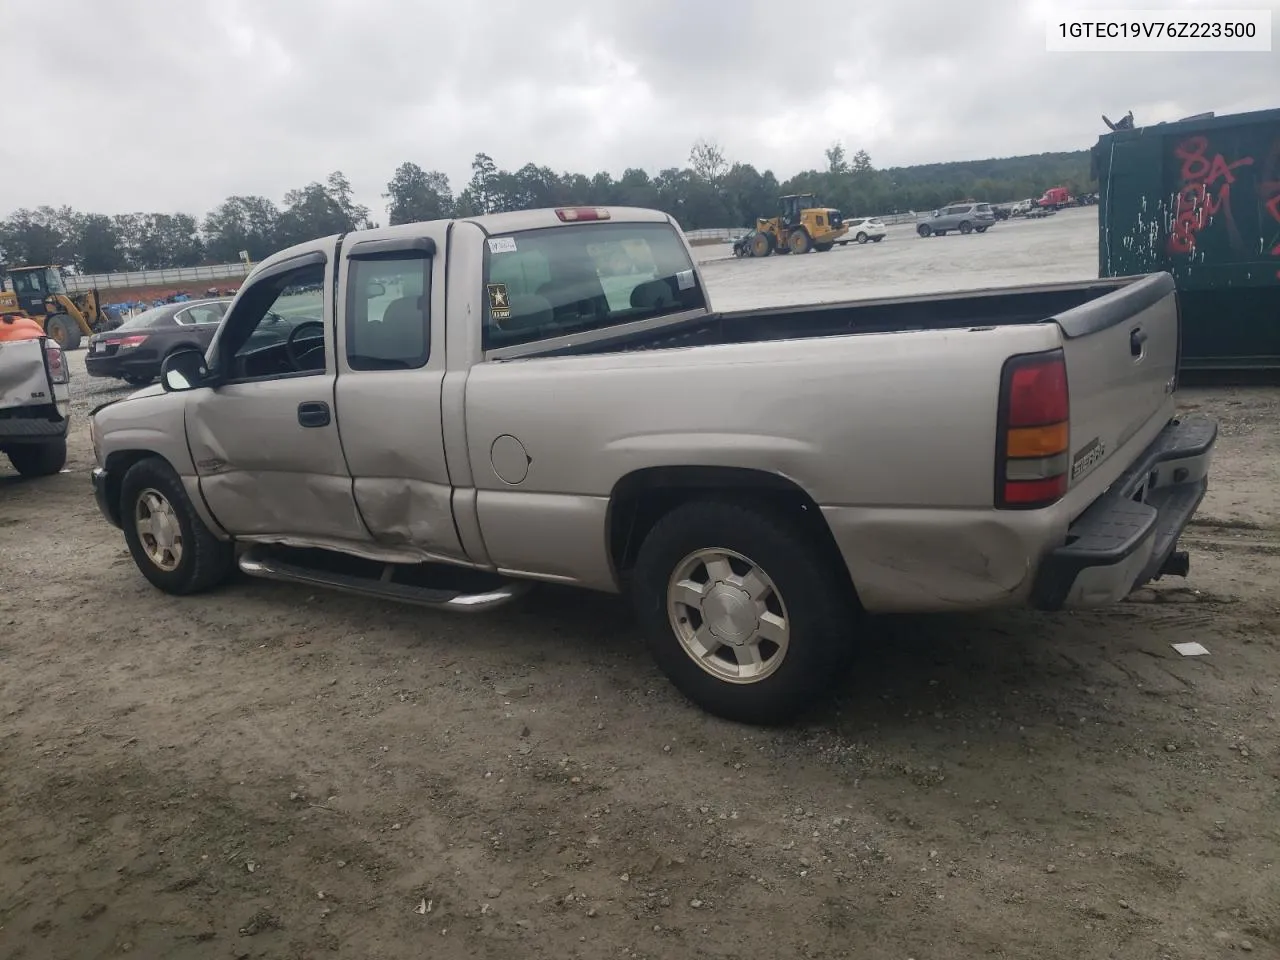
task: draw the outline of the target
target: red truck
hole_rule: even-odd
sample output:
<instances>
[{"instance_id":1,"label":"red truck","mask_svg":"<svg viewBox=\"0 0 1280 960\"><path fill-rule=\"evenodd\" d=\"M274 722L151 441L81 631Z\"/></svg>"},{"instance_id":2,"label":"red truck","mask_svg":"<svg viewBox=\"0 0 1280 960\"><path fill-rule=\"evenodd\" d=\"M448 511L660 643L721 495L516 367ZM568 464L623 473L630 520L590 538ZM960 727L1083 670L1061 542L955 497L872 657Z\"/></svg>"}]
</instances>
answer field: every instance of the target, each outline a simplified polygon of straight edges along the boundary
<instances>
[{"instance_id":1,"label":"red truck","mask_svg":"<svg viewBox=\"0 0 1280 960\"><path fill-rule=\"evenodd\" d=\"M1072 205L1074 201L1066 187L1057 186L1047 189L1042 197L1035 204L1046 209L1058 210L1066 206Z\"/></svg>"}]
</instances>

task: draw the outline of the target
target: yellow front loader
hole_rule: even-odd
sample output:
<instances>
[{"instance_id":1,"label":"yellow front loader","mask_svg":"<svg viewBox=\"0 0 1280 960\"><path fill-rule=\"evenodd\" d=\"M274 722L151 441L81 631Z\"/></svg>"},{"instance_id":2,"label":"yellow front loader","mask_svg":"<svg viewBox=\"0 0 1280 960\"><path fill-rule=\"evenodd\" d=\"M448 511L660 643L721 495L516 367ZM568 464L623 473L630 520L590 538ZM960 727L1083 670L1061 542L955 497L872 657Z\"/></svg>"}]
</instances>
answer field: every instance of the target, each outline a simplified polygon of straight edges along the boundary
<instances>
[{"instance_id":1,"label":"yellow front loader","mask_svg":"<svg viewBox=\"0 0 1280 960\"><path fill-rule=\"evenodd\" d=\"M31 317L40 323L47 335L68 351L78 347L83 337L114 327L117 323L102 310L97 289L80 294L69 294L63 281L60 266L37 266L10 267L0 295L0 314L19 314Z\"/></svg>"},{"instance_id":2,"label":"yellow front loader","mask_svg":"<svg viewBox=\"0 0 1280 960\"><path fill-rule=\"evenodd\" d=\"M752 257L764 257L776 252L802 254L811 251L826 252L832 249L836 241L848 232L840 211L832 208L818 207L813 194L784 196L780 198L781 215L773 218L761 218L757 220L756 233L752 240L750 250Z\"/></svg>"}]
</instances>

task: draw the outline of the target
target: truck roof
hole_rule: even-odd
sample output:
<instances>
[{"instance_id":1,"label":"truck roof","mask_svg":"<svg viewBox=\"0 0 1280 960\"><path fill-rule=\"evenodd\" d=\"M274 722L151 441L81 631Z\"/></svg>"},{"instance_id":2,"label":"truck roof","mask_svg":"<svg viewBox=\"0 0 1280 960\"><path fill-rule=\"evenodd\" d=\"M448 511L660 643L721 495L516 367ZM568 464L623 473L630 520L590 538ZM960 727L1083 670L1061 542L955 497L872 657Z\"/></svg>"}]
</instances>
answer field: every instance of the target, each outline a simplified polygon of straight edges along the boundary
<instances>
[{"instance_id":1,"label":"truck roof","mask_svg":"<svg viewBox=\"0 0 1280 960\"><path fill-rule=\"evenodd\" d=\"M317 250L324 250L340 236L346 244L370 240L410 239L421 236L423 224L473 223L488 235L501 234L572 225L558 217L557 210L585 209L600 209L608 212L608 218L601 221L579 221L585 223L599 222L646 223L669 223L678 230L679 226L673 218L660 211L646 208L619 206L567 206L490 214L466 218L450 218L380 227L321 237L279 251L258 262L245 282L263 270L277 264Z\"/></svg>"}]
</instances>

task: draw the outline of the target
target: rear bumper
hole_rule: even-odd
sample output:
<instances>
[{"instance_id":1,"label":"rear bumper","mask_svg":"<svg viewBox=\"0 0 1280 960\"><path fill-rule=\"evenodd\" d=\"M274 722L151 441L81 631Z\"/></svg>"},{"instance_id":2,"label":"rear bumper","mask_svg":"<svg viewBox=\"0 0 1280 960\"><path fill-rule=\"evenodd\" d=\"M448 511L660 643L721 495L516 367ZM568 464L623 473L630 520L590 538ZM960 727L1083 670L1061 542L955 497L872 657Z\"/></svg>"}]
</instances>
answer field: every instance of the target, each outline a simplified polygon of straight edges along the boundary
<instances>
[{"instance_id":1,"label":"rear bumper","mask_svg":"<svg viewBox=\"0 0 1280 960\"><path fill-rule=\"evenodd\" d=\"M85 356L85 368L89 376L100 378L122 378L126 376L158 376L160 360L152 351L138 355L132 353L94 356L91 352Z\"/></svg>"},{"instance_id":2,"label":"rear bumper","mask_svg":"<svg viewBox=\"0 0 1280 960\"><path fill-rule=\"evenodd\" d=\"M1186 572L1174 556L1179 536L1196 511L1207 489L1209 468L1217 433L1217 422L1204 416L1172 421L1122 476L1069 526L1066 544L1053 550L1040 564L1032 590L1031 603L1041 610L1101 606L1120 601L1131 592L1166 572Z\"/></svg>"},{"instance_id":3,"label":"rear bumper","mask_svg":"<svg viewBox=\"0 0 1280 960\"><path fill-rule=\"evenodd\" d=\"M66 437L69 430L69 420L65 418L50 419L57 414L51 414L47 416L17 417L0 417L0 445L37 444ZM52 411L54 407L50 406L44 409Z\"/></svg>"}]
</instances>

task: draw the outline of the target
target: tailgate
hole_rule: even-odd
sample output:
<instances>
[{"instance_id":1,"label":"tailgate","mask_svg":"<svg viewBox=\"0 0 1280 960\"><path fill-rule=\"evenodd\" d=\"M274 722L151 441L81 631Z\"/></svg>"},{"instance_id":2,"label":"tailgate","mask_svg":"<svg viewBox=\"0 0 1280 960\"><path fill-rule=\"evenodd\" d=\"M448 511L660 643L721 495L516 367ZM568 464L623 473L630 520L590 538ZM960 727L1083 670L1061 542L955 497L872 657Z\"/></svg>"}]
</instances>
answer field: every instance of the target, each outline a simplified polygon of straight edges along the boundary
<instances>
[{"instance_id":1,"label":"tailgate","mask_svg":"<svg viewBox=\"0 0 1280 960\"><path fill-rule=\"evenodd\" d=\"M1153 438L1156 431L1173 416L1175 402L1173 398L1179 354L1179 318L1174 281L1168 273L1149 275L1053 318L1062 331L1070 399L1071 487L1100 471L1109 485Z\"/></svg>"},{"instance_id":2,"label":"tailgate","mask_svg":"<svg viewBox=\"0 0 1280 960\"><path fill-rule=\"evenodd\" d=\"M42 339L0 341L0 409L10 409L29 406L47 405L54 402L49 377L46 369Z\"/></svg>"}]
</instances>

